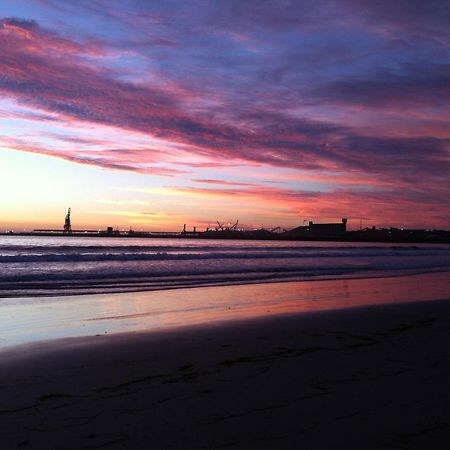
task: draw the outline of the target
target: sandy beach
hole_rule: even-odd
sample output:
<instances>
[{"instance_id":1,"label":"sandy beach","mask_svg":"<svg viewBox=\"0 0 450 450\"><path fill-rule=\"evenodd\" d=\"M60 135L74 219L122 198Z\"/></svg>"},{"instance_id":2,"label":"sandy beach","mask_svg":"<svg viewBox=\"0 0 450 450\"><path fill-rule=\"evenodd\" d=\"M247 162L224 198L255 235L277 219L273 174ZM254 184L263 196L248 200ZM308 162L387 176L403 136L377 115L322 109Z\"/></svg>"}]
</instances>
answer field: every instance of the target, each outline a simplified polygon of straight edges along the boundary
<instances>
[{"instance_id":1,"label":"sandy beach","mask_svg":"<svg viewBox=\"0 0 450 450\"><path fill-rule=\"evenodd\" d=\"M393 279L371 280L372 298L365 284L366 299L359 304L346 303L331 307L282 308L271 314L246 314L223 321L213 319L181 327L177 325L155 328L151 331L138 327L128 332L118 328L116 333L41 340L31 338L20 345L5 346L0 353L0 432L3 448L58 449L164 449L214 449L225 448L248 449L447 449L450 438L450 305L447 274L409 277L409 288L389 304L389 286ZM352 298L349 292L361 292L363 280L347 280L347 300ZM323 290L337 288L337 282L320 282ZM190 293L200 298L208 290L192 289ZM430 295L427 291L427 280L437 289ZM230 288L210 288L209 294ZM373 300L376 290L384 302ZM280 283L279 296L284 296Z\"/></svg>"}]
</instances>

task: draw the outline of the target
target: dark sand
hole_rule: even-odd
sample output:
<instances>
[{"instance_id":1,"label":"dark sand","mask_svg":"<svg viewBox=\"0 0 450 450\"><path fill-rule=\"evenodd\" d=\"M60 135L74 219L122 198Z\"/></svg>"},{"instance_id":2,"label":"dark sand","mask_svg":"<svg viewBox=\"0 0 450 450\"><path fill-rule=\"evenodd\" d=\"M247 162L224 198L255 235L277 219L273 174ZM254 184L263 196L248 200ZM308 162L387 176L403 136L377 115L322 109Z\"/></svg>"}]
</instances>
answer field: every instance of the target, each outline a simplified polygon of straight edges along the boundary
<instances>
[{"instance_id":1,"label":"dark sand","mask_svg":"<svg viewBox=\"0 0 450 450\"><path fill-rule=\"evenodd\" d=\"M449 449L450 443L450 301L429 301L406 304L368 306L343 310L301 313L158 332L62 339L7 349L0 353L0 449L197 449L392 449Z\"/></svg>"}]
</instances>

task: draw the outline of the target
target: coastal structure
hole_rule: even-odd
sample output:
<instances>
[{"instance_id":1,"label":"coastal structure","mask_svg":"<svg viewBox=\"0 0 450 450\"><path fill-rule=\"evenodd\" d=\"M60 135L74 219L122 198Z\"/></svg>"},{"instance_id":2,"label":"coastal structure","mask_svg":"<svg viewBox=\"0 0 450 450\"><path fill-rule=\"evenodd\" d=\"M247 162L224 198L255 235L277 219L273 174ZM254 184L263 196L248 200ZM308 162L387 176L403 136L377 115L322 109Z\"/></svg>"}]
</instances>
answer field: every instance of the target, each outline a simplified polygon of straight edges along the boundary
<instances>
[{"instance_id":1,"label":"coastal structure","mask_svg":"<svg viewBox=\"0 0 450 450\"><path fill-rule=\"evenodd\" d=\"M72 233L71 220L70 216L71 214L71 209L69 206L68 211L65 219L64 228L63 226L64 233L70 234Z\"/></svg>"},{"instance_id":2,"label":"coastal structure","mask_svg":"<svg viewBox=\"0 0 450 450\"><path fill-rule=\"evenodd\" d=\"M209 225L205 230L199 231L195 225L191 230L187 230L187 224L184 225L181 231L147 231L123 230L109 226L102 229L72 229L71 216L71 208L68 208L63 229L35 229L31 232L15 233L11 230L1 234L56 236L110 237L133 238L171 238L194 239L237 239L260 240L333 241L378 242L425 242L446 243L450 242L450 230L423 229L383 228L369 227L353 231L347 231L348 218L342 218L340 222L315 223L310 221L290 230L279 227L272 228L246 229L237 228L239 222L224 224L217 220L217 226L213 228Z\"/></svg>"},{"instance_id":3,"label":"coastal structure","mask_svg":"<svg viewBox=\"0 0 450 450\"><path fill-rule=\"evenodd\" d=\"M347 218L342 218L341 222L333 223L320 223L316 224L311 220L307 226L303 225L286 232L285 234L295 238L299 237L307 239L309 238L318 239L330 239L341 238L346 235Z\"/></svg>"}]
</instances>

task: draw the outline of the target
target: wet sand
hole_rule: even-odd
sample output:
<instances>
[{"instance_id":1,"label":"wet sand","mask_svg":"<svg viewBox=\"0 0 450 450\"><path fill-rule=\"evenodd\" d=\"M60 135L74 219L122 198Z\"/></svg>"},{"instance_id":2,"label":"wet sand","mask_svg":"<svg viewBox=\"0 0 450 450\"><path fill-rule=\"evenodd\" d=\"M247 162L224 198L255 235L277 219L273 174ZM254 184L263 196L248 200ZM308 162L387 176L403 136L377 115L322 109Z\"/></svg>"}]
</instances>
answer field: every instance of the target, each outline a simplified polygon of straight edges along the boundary
<instances>
[{"instance_id":1,"label":"wet sand","mask_svg":"<svg viewBox=\"0 0 450 450\"><path fill-rule=\"evenodd\" d=\"M179 327L150 332L140 331L104 336L67 338L9 347L0 352L0 434L3 448L56 449L108 448L113 449L205 448L268 449L447 449L450 436L450 299L402 304L362 306L346 309L286 313L257 318Z\"/></svg>"},{"instance_id":2,"label":"wet sand","mask_svg":"<svg viewBox=\"0 0 450 450\"><path fill-rule=\"evenodd\" d=\"M168 331L180 328L281 315L374 305L445 299L450 296L450 272L432 273L375 278L342 279L225 286L141 292L54 297L0 298L0 351L13 345L71 337L82 337L125 332L156 331Z\"/></svg>"}]
</instances>

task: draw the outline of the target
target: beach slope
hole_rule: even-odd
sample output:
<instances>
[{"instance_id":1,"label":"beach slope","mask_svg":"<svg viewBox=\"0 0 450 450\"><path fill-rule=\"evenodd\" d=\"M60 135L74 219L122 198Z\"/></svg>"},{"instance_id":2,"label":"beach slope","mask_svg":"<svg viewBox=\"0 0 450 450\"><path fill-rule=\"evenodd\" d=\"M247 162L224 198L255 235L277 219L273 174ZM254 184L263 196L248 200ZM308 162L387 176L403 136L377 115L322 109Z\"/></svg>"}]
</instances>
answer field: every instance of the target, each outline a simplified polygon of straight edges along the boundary
<instances>
[{"instance_id":1,"label":"beach slope","mask_svg":"<svg viewBox=\"0 0 450 450\"><path fill-rule=\"evenodd\" d=\"M159 332L63 339L7 349L0 354L0 432L3 448L82 449L104 448L113 449L191 449L248 448L269 449L447 449L450 441L450 301L430 301L406 304L370 306L343 310L294 314Z\"/></svg>"}]
</instances>

